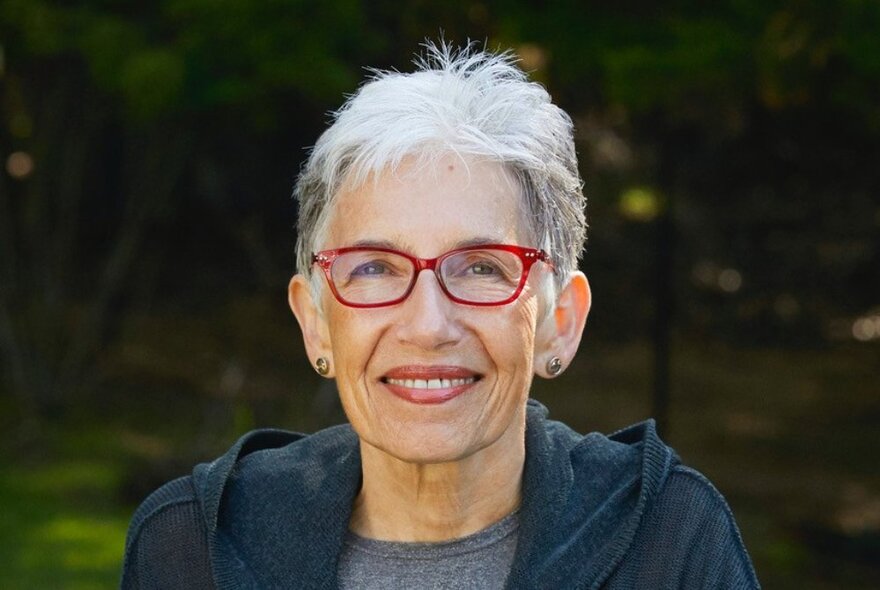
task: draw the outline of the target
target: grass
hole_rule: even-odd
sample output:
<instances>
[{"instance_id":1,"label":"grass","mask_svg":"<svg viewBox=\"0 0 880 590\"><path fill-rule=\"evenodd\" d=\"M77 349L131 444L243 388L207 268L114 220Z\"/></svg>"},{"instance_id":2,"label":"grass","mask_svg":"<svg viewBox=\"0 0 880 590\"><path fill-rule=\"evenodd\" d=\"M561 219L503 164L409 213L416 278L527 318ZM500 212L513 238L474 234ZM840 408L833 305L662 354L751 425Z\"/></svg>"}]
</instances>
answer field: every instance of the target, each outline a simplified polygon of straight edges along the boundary
<instances>
[{"instance_id":1,"label":"grass","mask_svg":"<svg viewBox=\"0 0 880 590\"><path fill-rule=\"evenodd\" d=\"M101 461L61 460L30 466L5 466L0 477L0 503L3 507L0 523L0 577L0 587L11 590L40 588L53 589L88 590L113 587L117 585L129 513L113 495L120 474L110 465Z\"/></svg>"}]
</instances>

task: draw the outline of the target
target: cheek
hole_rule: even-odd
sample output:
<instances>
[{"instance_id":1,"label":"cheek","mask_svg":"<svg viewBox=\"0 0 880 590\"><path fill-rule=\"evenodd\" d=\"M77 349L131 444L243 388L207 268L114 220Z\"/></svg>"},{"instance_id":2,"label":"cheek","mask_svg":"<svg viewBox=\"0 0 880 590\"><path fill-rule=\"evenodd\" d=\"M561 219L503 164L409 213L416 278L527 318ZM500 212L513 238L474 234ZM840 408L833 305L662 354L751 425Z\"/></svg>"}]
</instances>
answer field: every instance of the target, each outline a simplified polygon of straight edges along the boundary
<instances>
[{"instance_id":1,"label":"cheek","mask_svg":"<svg viewBox=\"0 0 880 590\"><path fill-rule=\"evenodd\" d=\"M513 322L518 326L518 330L521 334L522 342L528 344L528 351L530 354L535 338L540 307L540 299L536 294L530 293L529 296L523 299L522 304L517 310L516 317Z\"/></svg>"},{"instance_id":2,"label":"cheek","mask_svg":"<svg viewBox=\"0 0 880 590\"><path fill-rule=\"evenodd\" d=\"M351 312L358 311L334 305L334 310L328 313L328 325L333 356L338 369L342 369L344 373L337 372L337 376L346 379L362 374L371 355L378 337L378 330L368 322L364 321L363 314L359 315Z\"/></svg>"},{"instance_id":3,"label":"cheek","mask_svg":"<svg viewBox=\"0 0 880 590\"><path fill-rule=\"evenodd\" d=\"M522 304L511 310L511 314L504 314L487 333L487 338L491 338L493 352L502 378L530 381L532 360L534 349L536 324L538 309L536 298L531 297L523 300Z\"/></svg>"},{"instance_id":4,"label":"cheek","mask_svg":"<svg viewBox=\"0 0 880 590\"><path fill-rule=\"evenodd\" d=\"M336 367L335 379L340 401L347 417L361 435L368 431L368 426L376 412L371 406L371 397L366 394L369 387L366 381L367 369L381 335L381 330L373 322L365 321L364 314L357 315L356 310L334 306L334 311L328 314L328 323L333 357Z\"/></svg>"}]
</instances>

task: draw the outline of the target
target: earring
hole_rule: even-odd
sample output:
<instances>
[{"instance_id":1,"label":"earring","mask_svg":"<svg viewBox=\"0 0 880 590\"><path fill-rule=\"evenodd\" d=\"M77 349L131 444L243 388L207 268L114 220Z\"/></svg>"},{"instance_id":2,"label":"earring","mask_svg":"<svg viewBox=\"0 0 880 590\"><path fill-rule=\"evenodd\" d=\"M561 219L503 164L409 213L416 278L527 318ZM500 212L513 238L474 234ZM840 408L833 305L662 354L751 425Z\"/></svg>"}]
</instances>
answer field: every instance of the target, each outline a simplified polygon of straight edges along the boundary
<instances>
[{"instance_id":1,"label":"earring","mask_svg":"<svg viewBox=\"0 0 880 590\"><path fill-rule=\"evenodd\" d=\"M563 367L562 362L560 358L555 356L548 361L546 365L546 372L552 376L556 376L562 372Z\"/></svg>"},{"instance_id":2,"label":"earring","mask_svg":"<svg viewBox=\"0 0 880 590\"><path fill-rule=\"evenodd\" d=\"M315 363L315 367L318 374L322 376L326 376L330 371L329 362L325 357L319 357Z\"/></svg>"}]
</instances>

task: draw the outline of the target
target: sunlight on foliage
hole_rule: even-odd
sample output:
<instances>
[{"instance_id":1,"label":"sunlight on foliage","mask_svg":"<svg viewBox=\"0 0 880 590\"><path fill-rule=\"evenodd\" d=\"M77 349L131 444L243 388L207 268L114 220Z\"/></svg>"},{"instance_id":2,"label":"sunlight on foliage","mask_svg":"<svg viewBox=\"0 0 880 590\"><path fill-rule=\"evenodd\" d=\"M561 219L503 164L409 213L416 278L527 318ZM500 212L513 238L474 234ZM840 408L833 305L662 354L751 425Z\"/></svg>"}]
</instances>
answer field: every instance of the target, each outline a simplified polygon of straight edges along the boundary
<instances>
[{"instance_id":1,"label":"sunlight on foliage","mask_svg":"<svg viewBox=\"0 0 880 590\"><path fill-rule=\"evenodd\" d=\"M621 194L619 206L623 216L633 221L646 222L653 221L660 213L662 209L662 203L660 198L654 190L648 187L633 187L626 190Z\"/></svg>"},{"instance_id":2,"label":"sunlight on foliage","mask_svg":"<svg viewBox=\"0 0 880 590\"><path fill-rule=\"evenodd\" d=\"M59 495L70 496L70 494L85 493L110 489L118 483L118 473L109 464L85 461L72 461L44 467L38 470L20 473L18 477L19 484L31 493L50 495Z\"/></svg>"},{"instance_id":3,"label":"sunlight on foliage","mask_svg":"<svg viewBox=\"0 0 880 590\"><path fill-rule=\"evenodd\" d=\"M60 516L31 531L22 550L23 560L28 566L46 562L47 558L60 563L69 571L91 571L98 572L117 567L122 558L126 529L126 523L117 519L104 519L75 516Z\"/></svg>"}]
</instances>

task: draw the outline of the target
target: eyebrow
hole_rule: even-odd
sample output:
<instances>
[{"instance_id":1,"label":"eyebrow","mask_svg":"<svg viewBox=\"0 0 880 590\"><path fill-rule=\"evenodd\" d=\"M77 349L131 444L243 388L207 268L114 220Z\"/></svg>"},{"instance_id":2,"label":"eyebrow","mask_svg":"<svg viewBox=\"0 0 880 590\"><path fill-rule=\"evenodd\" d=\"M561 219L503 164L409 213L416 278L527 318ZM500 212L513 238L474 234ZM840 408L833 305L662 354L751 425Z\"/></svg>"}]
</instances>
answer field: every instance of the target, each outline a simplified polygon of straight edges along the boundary
<instances>
[{"instance_id":1,"label":"eyebrow","mask_svg":"<svg viewBox=\"0 0 880 590\"><path fill-rule=\"evenodd\" d=\"M461 248L473 246L479 246L491 244L497 244L504 243L504 241L497 238L481 237L477 237L460 242L456 244L455 248Z\"/></svg>"},{"instance_id":2,"label":"eyebrow","mask_svg":"<svg viewBox=\"0 0 880 590\"><path fill-rule=\"evenodd\" d=\"M353 245L354 247L383 248L397 250L408 251L408 249L402 248L399 244L386 240L377 240L365 239L356 241ZM457 242L450 250L475 246L479 246L491 244L500 244L506 242L497 238L483 237L476 237Z\"/></svg>"},{"instance_id":3,"label":"eyebrow","mask_svg":"<svg viewBox=\"0 0 880 590\"><path fill-rule=\"evenodd\" d=\"M399 246L389 241L385 240L372 240L366 239L364 240L360 240L354 243L352 247L384 248L389 249L399 249Z\"/></svg>"}]
</instances>

